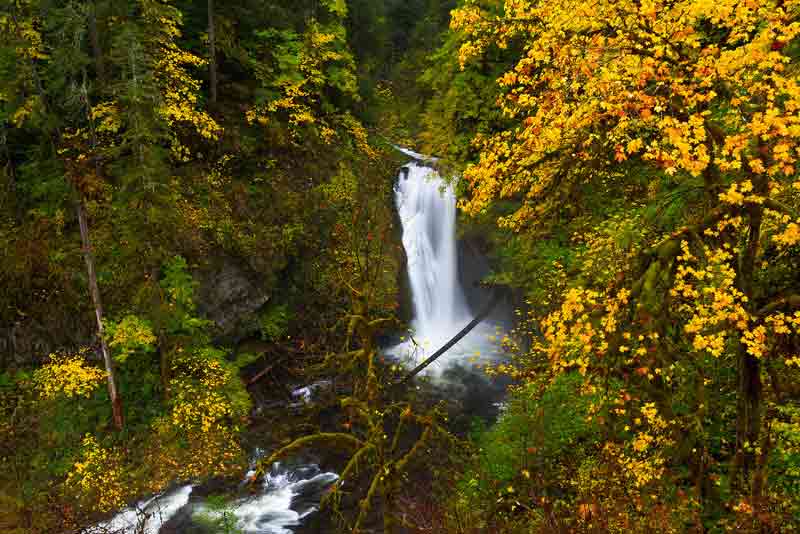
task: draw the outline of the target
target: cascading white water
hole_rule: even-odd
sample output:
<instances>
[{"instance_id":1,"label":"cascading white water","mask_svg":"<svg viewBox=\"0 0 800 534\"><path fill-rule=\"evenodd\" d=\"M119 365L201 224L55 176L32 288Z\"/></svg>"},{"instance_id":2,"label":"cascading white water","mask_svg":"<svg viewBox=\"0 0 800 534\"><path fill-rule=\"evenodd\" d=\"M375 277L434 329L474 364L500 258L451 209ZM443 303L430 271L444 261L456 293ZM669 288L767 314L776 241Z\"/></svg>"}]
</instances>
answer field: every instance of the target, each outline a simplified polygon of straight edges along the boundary
<instances>
[{"instance_id":1,"label":"cascading white water","mask_svg":"<svg viewBox=\"0 0 800 534\"><path fill-rule=\"evenodd\" d=\"M303 518L315 512L322 495L339 477L336 473L324 472L315 464L302 465L289 469L276 463L270 472L266 474L261 491L254 495L233 500L230 504L230 510L236 519L238 531L244 534L292 534L292 527L300 525ZM166 523L183 510L191 518L218 516L219 512L209 509L202 500L190 503L193 486L187 485L169 492L141 501L137 505L123 510L111 519L86 530L87 534L158 534ZM244 482L249 482L254 473L255 461L264 453L258 448Z\"/></svg>"},{"instance_id":2,"label":"cascading white water","mask_svg":"<svg viewBox=\"0 0 800 534\"><path fill-rule=\"evenodd\" d=\"M237 520L237 529L244 534L292 534L292 527L299 526L303 518L317 511L317 507L323 492L339 478L335 473L322 471L314 464L295 467L291 470L276 463L270 472L265 475L261 494L234 501L231 506L232 511ZM203 514L214 517L215 513L208 510L201 504L195 508L193 514ZM255 472L251 470L245 480Z\"/></svg>"},{"instance_id":3,"label":"cascading white water","mask_svg":"<svg viewBox=\"0 0 800 534\"><path fill-rule=\"evenodd\" d=\"M452 185L444 181L436 171L424 161L434 161L412 151L400 150L415 159L402 168L395 191L396 204L403 231L402 240L407 259L407 269L414 312L411 338L387 350L388 354L404 359L409 358L416 363L446 343L472 319L473 315L468 305L459 279L456 231L456 198ZM499 352L497 339L502 327L484 321L426 370L425 374L439 375L452 364L483 363L495 359Z\"/></svg>"},{"instance_id":4,"label":"cascading white water","mask_svg":"<svg viewBox=\"0 0 800 534\"><path fill-rule=\"evenodd\" d=\"M458 268L455 229L456 219L456 199L451 186L445 183L432 168L412 162L404 167L409 172L397 183L396 194L397 209L403 226L402 240L407 256L407 268L413 297L415 330L418 336L425 338L460 325L471 316L458 277Z\"/></svg>"},{"instance_id":5,"label":"cascading white water","mask_svg":"<svg viewBox=\"0 0 800 534\"><path fill-rule=\"evenodd\" d=\"M158 534L162 525L170 519L182 508L187 505L193 486L186 485L164 494L155 496L140 502L134 506L124 509L111 519L86 530L86 534Z\"/></svg>"},{"instance_id":6,"label":"cascading white water","mask_svg":"<svg viewBox=\"0 0 800 534\"><path fill-rule=\"evenodd\" d=\"M421 162L431 159L407 150L401 150L416 160L405 166L395 190L397 207L401 222L414 310L412 338L387 350L387 354L403 358L411 356L418 360L425 357L448 341L473 318L459 280L456 232L456 198L451 185L447 184L434 169ZM265 477L263 486L257 494L231 501L231 510L237 520L237 527L246 534L291 534L292 527L300 525L304 517L315 512L323 492L339 479L337 474L323 471L316 465L303 465L290 469L276 464ZM87 530L88 534L158 534L162 526L181 512L188 512L189 516L216 514L200 500L190 503L191 485L187 485L127 508L111 519ZM493 361L500 352L496 339L504 327L485 320L425 371L438 377L450 365ZM292 395L307 403L317 389L330 386L322 381L293 391ZM265 452L257 449L243 483L248 482L255 473L255 463Z\"/></svg>"}]
</instances>

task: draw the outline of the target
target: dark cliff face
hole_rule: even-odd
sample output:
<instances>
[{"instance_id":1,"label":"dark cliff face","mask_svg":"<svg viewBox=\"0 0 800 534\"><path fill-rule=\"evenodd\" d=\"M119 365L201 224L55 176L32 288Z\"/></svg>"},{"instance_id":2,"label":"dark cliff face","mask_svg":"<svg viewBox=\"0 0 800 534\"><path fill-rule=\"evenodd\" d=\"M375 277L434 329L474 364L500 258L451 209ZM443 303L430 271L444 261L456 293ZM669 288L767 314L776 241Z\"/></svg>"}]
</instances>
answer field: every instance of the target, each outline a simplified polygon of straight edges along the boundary
<instances>
[{"instance_id":1,"label":"dark cliff face","mask_svg":"<svg viewBox=\"0 0 800 534\"><path fill-rule=\"evenodd\" d=\"M198 283L196 299L199 314L213 323L212 334L222 341L236 342L258 331L258 313L271 298L259 276L246 267L239 259L225 256L213 259L208 266L193 273ZM24 368L41 365L52 352L74 350L82 346L93 346L97 344L94 317L89 309L54 309L45 316L36 318L23 316L11 324L0 325L0 369Z\"/></svg>"},{"instance_id":2,"label":"dark cliff face","mask_svg":"<svg viewBox=\"0 0 800 534\"><path fill-rule=\"evenodd\" d=\"M473 237L459 238L458 245L458 256L459 278L464 291L467 302L473 313L485 306L491 295L490 291L480 285L481 280L489 273L490 267L485 255L482 251L483 244L480 239Z\"/></svg>"},{"instance_id":3,"label":"dark cliff face","mask_svg":"<svg viewBox=\"0 0 800 534\"><path fill-rule=\"evenodd\" d=\"M85 321L83 315L79 313L69 313L65 311L53 310L52 314L39 320L28 317L22 317L10 325L0 325L0 368L4 369L25 367L42 364L48 355L58 350L77 348L82 345L88 345L92 343L93 335L89 327L91 317L87 317Z\"/></svg>"},{"instance_id":4,"label":"dark cliff face","mask_svg":"<svg viewBox=\"0 0 800 534\"><path fill-rule=\"evenodd\" d=\"M476 313L487 305L491 297L492 293L490 289L480 283L491 272L488 245L478 234L471 234L458 240L458 260L460 281L464 290L465 296L472 312ZM513 324L514 292L507 292L508 297L495 308L489 319L509 325Z\"/></svg>"},{"instance_id":5,"label":"dark cliff face","mask_svg":"<svg viewBox=\"0 0 800 534\"><path fill-rule=\"evenodd\" d=\"M258 330L258 313L271 298L259 277L234 258L224 257L214 262L211 267L195 273L195 277L199 282L197 293L198 310L201 315L212 322L214 334L223 340L237 342Z\"/></svg>"},{"instance_id":6,"label":"dark cliff face","mask_svg":"<svg viewBox=\"0 0 800 534\"><path fill-rule=\"evenodd\" d=\"M397 181L407 179L409 170L404 166L399 168L398 173L393 184L391 201L393 208L393 226L392 239L395 246L395 252L398 262L397 283L398 291L397 300L398 306L397 311L398 319L406 324L413 319L413 304L411 294L411 290L407 267L407 258L402 240L402 222L399 215L396 203L395 192L397 185Z\"/></svg>"}]
</instances>

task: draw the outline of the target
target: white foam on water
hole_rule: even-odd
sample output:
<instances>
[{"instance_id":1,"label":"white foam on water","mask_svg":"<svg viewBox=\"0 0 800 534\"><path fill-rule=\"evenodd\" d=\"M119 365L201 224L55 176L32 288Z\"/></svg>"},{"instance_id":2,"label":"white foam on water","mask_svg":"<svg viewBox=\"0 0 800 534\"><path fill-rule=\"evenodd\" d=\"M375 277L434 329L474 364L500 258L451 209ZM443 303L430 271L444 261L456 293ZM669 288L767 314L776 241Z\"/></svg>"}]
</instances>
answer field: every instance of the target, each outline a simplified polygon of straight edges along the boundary
<instances>
[{"instance_id":1,"label":"white foam on water","mask_svg":"<svg viewBox=\"0 0 800 534\"><path fill-rule=\"evenodd\" d=\"M245 534L292 534L291 528L300 525L303 518L317 511L318 507L309 504L317 501L317 496L338 480L338 474L330 472L322 472L317 465L302 465L289 469L276 463L270 472L266 474L260 492L256 495L235 500L228 507L235 517L238 529ZM193 486L186 485L169 492L141 501L135 506L124 509L111 519L87 529L84 534L158 534L162 526L182 508L188 505ZM221 512L211 509L202 502L193 502L191 512L193 517L219 517ZM245 478L247 482L255 473L255 463L265 452L257 448ZM296 498L311 494L307 508L293 509Z\"/></svg>"},{"instance_id":2,"label":"white foam on water","mask_svg":"<svg viewBox=\"0 0 800 534\"><path fill-rule=\"evenodd\" d=\"M303 518L318 510L314 505L306 510L298 511L292 508L295 500L309 486L314 486L318 489L325 489L339 479L337 474L330 472L320 472L317 466L303 466L290 470L276 464L270 473L266 474L260 494L237 500L231 503L229 508L237 520L237 528L245 534L292 534L291 527L299 526ZM219 512L209 510L204 504L197 504L193 511L193 515L202 515L219 518ZM248 475L255 472L249 470Z\"/></svg>"},{"instance_id":3,"label":"white foam on water","mask_svg":"<svg viewBox=\"0 0 800 534\"><path fill-rule=\"evenodd\" d=\"M124 509L112 518L86 530L85 534L158 534L163 524L173 517L178 511L188 503L193 487L192 485L186 485L164 494L155 496L139 502L135 507L129 507Z\"/></svg>"}]
</instances>

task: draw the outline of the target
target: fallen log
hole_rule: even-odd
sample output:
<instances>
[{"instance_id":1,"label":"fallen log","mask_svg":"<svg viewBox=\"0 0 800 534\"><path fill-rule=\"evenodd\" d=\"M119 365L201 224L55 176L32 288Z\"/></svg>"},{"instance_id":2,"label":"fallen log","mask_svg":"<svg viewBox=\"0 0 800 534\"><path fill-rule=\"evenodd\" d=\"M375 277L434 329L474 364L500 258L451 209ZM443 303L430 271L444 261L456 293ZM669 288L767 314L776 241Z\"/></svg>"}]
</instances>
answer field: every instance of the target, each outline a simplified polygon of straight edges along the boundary
<instances>
[{"instance_id":1,"label":"fallen log","mask_svg":"<svg viewBox=\"0 0 800 534\"><path fill-rule=\"evenodd\" d=\"M500 301L503 295L501 290L495 289L491 299L483 309L460 331L452 338L433 354L400 379L395 385L398 386L404 385L446 352L465 336L488 316Z\"/></svg>"},{"instance_id":2,"label":"fallen log","mask_svg":"<svg viewBox=\"0 0 800 534\"><path fill-rule=\"evenodd\" d=\"M282 363L288 358L288 355L284 355L269 365L261 371L252 377L246 382L245 386L248 387L252 385L262 378L266 375L277 366Z\"/></svg>"}]
</instances>

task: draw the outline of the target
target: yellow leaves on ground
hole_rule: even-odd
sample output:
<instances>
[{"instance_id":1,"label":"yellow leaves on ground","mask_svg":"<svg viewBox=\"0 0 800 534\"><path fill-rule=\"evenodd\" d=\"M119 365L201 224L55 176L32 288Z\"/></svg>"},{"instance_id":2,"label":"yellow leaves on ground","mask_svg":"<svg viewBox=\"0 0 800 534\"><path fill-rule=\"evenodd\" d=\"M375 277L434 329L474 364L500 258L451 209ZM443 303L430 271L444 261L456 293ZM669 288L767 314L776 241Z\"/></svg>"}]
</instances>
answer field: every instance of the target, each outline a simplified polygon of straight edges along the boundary
<instances>
[{"instance_id":1,"label":"yellow leaves on ground","mask_svg":"<svg viewBox=\"0 0 800 534\"><path fill-rule=\"evenodd\" d=\"M83 397L88 398L92 393L106 378L106 372L87 363L85 359L88 349L76 354L51 354L49 363L34 372L34 381L41 396L45 399L53 399L59 395L63 395L69 398Z\"/></svg>"}]
</instances>

